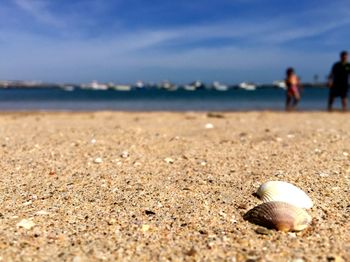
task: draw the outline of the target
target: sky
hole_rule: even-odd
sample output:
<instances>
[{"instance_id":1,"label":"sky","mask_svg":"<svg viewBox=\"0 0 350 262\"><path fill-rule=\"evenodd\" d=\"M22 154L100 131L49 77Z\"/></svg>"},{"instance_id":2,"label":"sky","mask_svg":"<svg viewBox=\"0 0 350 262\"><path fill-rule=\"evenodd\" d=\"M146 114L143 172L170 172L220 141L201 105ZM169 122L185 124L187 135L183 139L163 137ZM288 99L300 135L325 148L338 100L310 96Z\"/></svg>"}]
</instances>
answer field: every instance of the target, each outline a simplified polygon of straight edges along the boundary
<instances>
[{"instance_id":1,"label":"sky","mask_svg":"<svg viewBox=\"0 0 350 262\"><path fill-rule=\"evenodd\" d=\"M95 0L0 0L0 51L2 63L0 63L0 80L39 80L53 82L88 82L92 81L130 83L140 80L155 82L167 80L179 83L191 82L198 79L205 82L220 81L226 83L235 83L246 81L265 83L284 78L285 69L292 65L303 81L311 81L316 73L323 80L329 72L331 65L338 60L340 51L350 49L350 0L306 0L292 1L268 0Z\"/></svg>"}]
</instances>

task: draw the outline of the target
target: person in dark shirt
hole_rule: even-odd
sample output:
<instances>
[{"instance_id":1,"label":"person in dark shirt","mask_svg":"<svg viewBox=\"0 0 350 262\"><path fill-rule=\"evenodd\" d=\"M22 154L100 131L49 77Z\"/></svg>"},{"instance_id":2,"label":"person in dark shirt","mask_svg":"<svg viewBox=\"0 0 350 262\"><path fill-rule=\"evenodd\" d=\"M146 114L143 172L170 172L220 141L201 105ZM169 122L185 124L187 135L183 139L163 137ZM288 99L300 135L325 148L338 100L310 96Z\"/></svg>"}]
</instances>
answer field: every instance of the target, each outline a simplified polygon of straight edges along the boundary
<instances>
[{"instance_id":1,"label":"person in dark shirt","mask_svg":"<svg viewBox=\"0 0 350 262\"><path fill-rule=\"evenodd\" d=\"M336 97L340 97L341 99L343 112L347 110L347 98L349 81L350 69L350 65L348 62L348 52L344 51L340 55L340 61L334 64L329 77L329 81L328 85L330 88L328 103L328 111L332 111L333 104Z\"/></svg>"}]
</instances>

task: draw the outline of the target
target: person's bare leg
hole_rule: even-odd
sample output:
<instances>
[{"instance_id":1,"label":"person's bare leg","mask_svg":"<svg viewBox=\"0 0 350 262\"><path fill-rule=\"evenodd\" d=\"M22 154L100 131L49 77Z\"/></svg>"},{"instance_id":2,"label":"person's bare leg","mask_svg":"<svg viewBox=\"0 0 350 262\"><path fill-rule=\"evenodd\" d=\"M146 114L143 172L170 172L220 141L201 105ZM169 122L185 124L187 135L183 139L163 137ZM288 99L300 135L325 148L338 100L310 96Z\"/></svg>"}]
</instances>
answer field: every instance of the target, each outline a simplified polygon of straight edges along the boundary
<instances>
[{"instance_id":1,"label":"person's bare leg","mask_svg":"<svg viewBox=\"0 0 350 262\"><path fill-rule=\"evenodd\" d=\"M295 110L300 100L300 98L298 97L294 97L293 102L293 106L292 104L293 110Z\"/></svg>"},{"instance_id":2,"label":"person's bare leg","mask_svg":"<svg viewBox=\"0 0 350 262\"><path fill-rule=\"evenodd\" d=\"M291 101L291 96L289 95L287 95L286 100L286 105L285 109L286 111L290 111L291 109L291 105L290 107Z\"/></svg>"},{"instance_id":3,"label":"person's bare leg","mask_svg":"<svg viewBox=\"0 0 350 262\"><path fill-rule=\"evenodd\" d=\"M347 110L347 98L346 97L341 99L342 107L343 112L346 112Z\"/></svg>"},{"instance_id":4,"label":"person's bare leg","mask_svg":"<svg viewBox=\"0 0 350 262\"><path fill-rule=\"evenodd\" d=\"M330 95L329 94L328 103L328 111L331 112L332 112L333 109L332 108L334 101L334 97Z\"/></svg>"},{"instance_id":5,"label":"person's bare leg","mask_svg":"<svg viewBox=\"0 0 350 262\"><path fill-rule=\"evenodd\" d=\"M294 93L292 105L293 110L295 110L300 100L300 96L299 91L297 91Z\"/></svg>"}]
</instances>

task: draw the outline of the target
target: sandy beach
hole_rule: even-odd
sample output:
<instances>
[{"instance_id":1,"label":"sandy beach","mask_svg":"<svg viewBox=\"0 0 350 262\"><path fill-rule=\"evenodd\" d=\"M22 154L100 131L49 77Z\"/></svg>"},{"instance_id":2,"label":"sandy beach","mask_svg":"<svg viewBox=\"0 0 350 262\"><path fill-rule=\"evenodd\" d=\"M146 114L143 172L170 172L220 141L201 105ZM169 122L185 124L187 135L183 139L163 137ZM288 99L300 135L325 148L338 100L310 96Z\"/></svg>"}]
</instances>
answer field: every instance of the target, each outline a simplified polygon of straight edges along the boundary
<instances>
[{"instance_id":1,"label":"sandy beach","mask_svg":"<svg viewBox=\"0 0 350 262\"><path fill-rule=\"evenodd\" d=\"M0 118L0 206L0 261L250 261L350 261L350 127L349 114L316 112L302 113L265 112L231 113L147 113L92 112L88 113L1 113ZM309 212L314 220L309 229L298 233L288 233L266 230L243 219L245 212L262 202L253 195L261 183L270 180L280 180L293 183L308 193L315 205Z\"/></svg>"}]
</instances>

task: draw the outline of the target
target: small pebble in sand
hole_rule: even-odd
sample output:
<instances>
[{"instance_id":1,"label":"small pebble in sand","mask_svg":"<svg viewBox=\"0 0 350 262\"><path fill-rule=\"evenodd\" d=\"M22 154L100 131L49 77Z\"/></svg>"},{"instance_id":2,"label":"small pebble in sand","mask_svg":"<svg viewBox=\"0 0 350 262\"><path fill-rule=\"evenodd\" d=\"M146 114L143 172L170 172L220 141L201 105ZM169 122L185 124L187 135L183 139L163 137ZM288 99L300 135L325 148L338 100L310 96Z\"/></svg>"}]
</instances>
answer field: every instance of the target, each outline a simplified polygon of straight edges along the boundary
<instances>
[{"instance_id":1,"label":"small pebble in sand","mask_svg":"<svg viewBox=\"0 0 350 262\"><path fill-rule=\"evenodd\" d=\"M39 215L49 215L50 213L49 212L44 210L39 210L41 211L38 211L34 214Z\"/></svg>"},{"instance_id":2,"label":"small pebble in sand","mask_svg":"<svg viewBox=\"0 0 350 262\"><path fill-rule=\"evenodd\" d=\"M236 224L237 222L236 218L233 216L232 217L230 220L230 221L232 224Z\"/></svg>"},{"instance_id":3,"label":"small pebble in sand","mask_svg":"<svg viewBox=\"0 0 350 262\"><path fill-rule=\"evenodd\" d=\"M193 246L191 249L184 253L188 256L194 256L198 253L197 252L194 248Z\"/></svg>"},{"instance_id":4,"label":"small pebble in sand","mask_svg":"<svg viewBox=\"0 0 350 262\"><path fill-rule=\"evenodd\" d=\"M345 261L341 256L335 255L330 255L332 256L327 256L327 261L332 262L341 262Z\"/></svg>"},{"instance_id":5,"label":"small pebble in sand","mask_svg":"<svg viewBox=\"0 0 350 262\"><path fill-rule=\"evenodd\" d=\"M301 258L296 258L292 260L290 261L292 262L303 262L305 261Z\"/></svg>"},{"instance_id":6,"label":"small pebble in sand","mask_svg":"<svg viewBox=\"0 0 350 262\"><path fill-rule=\"evenodd\" d=\"M296 236L297 236L295 232L288 232L288 236L291 238L296 238Z\"/></svg>"},{"instance_id":7,"label":"small pebble in sand","mask_svg":"<svg viewBox=\"0 0 350 262\"><path fill-rule=\"evenodd\" d=\"M214 127L215 126L211 123L207 123L205 126L206 129L213 129Z\"/></svg>"},{"instance_id":8,"label":"small pebble in sand","mask_svg":"<svg viewBox=\"0 0 350 262\"><path fill-rule=\"evenodd\" d=\"M221 217L226 218L227 214L223 211L220 211L219 214Z\"/></svg>"},{"instance_id":9,"label":"small pebble in sand","mask_svg":"<svg viewBox=\"0 0 350 262\"><path fill-rule=\"evenodd\" d=\"M329 177L329 174L328 173L324 173L323 172L319 173L319 176L322 177Z\"/></svg>"},{"instance_id":10,"label":"small pebble in sand","mask_svg":"<svg viewBox=\"0 0 350 262\"><path fill-rule=\"evenodd\" d=\"M72 261L73 262L81 262L82 260L80 256L75 256Z\"/></svg>"},{"instance_id":11,"label":"small pebble in sand","mask_svg":"<svg viewBox=\"0 0 350 262\"><path fill-rule=\"evenodd\" d=\"M92 139L91 142L91 144L95 144L96 143L96 139Z\"/></svg>"},{"instance_id":12,"label":"small pebble in sand","mask_svg":"<svg viewBox=\"0 0 350 262\"><path fill-rule=\"evenodd\" d=\"M149 225L145 224L143 225L142 226L142 231L145 232L149 231L150 227Z\"/></svg>"},{"instance_id":13,"label":"small pebble in sand","mask_svg":"<svg viewBox=\"0 0 350 262\"><path fill-rule=\"evenodd\" d=\"M94 162L94 163L99 164L103 162L102 158L99 157L95 159Z\"/></svg>"},{"instance_id":14,"label":"small pebble in sand","mask_svg":"<svg viewBox=\"0 0 350 262\"><path fill-rule=\"evenodd\" d=\"M174 163L174 159L173 159L169 157L168 157L164 159L165 162L169 164L173 164Z\"/></svg>"},{"instance_id":15,"label":"small pebble in sand","mask_svg":"<svg viewBox=\"0 0 350 262\"><path fill-rule=\"evenodd\" d=\"M145 214L151 216L156 214L156 213L150 210L145 210Z\"/></svg>"},{"instance_id":16,"label":"small pebble in sand","mask_svg":"<svg viewBox=\"0 0 350 262\"><path fill-rule=\"evenodd\" d=\"M264 235L271 235L272 233L271 231L266 228L262 227L257 227L259 228L255 229L255 231L257 234Z\"/></svg>"},{"instance_id":17,"label":"small pebble in sand","mask_svg":"<svg viewBox=\"0 0 350 262\"><path fill-rule=\"evenodd\" d=\"M116 223L118 221L114 218L112 218L107 221L108 225L112 225Z\"/></svg>"},{"instance_id":18,"label":"small pebble in sand","mask_svg":"<svg viewBox=\"0 0 350 262\"><path fill-rule=\"evenodd\" d=\"M28 201L22 204L24 206L28 206L32 204L32 201Z\"/></svg>"},{"instance_id":19,"label":"small pebble in sand","mask_svg":"<svg viewBox=\"0 0 350 262\"><path fill-rule=\"evenodd\" d=\"M138 167L142 165L140 162L134 162L133 166L134 165L136 167Z\"/></svg>"},{"instance_id":20,"label":"small pebble in sand","mask_svg":"<svg viewBox=\"0 0 350 262\"><path fill-rule=\"evenodd\" d=\"M128 151L123 151L120 156L123 158L128 158L129 156L129 155Z\"/></svg>"},{"instance_id":21,"label":"small pebble in sand","mask_svg":"<svg viewBox=\"0 0 350 262\"><path fill-rule=\"evenodd\" d=\"M282 170L278 170L275 175L276 177L280 177L280 178L285 176L285 175Z\"/></svg>"},{"instance_id":22,"label":"small pebble in sand","mask_svg":"<svg viewBox=\"0 0 350 262\"><path fill-rule=\"evenodd\" d=\"M347 152L343 152L343 154L345 157L349 156L349 153Z\"/></svg>"},{"instance_id":23,"label":"small pebble in sand","mask_svg":"<svg viewBox=\"0 0 350 262\"><path fill-rule=\"evenodd\" d=\"M35 224L32 220L25 219L22 219L16 226L20 228L23 228L29 230L36 225Z\"/></svg>"}]
</instances>

